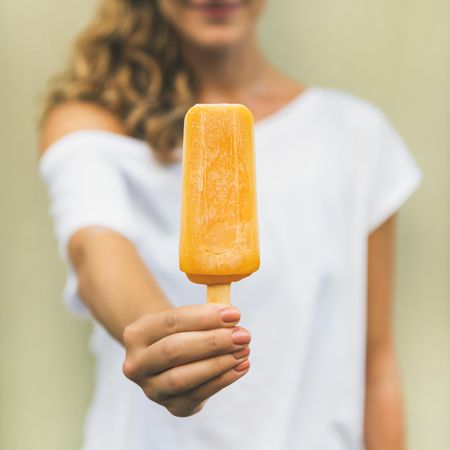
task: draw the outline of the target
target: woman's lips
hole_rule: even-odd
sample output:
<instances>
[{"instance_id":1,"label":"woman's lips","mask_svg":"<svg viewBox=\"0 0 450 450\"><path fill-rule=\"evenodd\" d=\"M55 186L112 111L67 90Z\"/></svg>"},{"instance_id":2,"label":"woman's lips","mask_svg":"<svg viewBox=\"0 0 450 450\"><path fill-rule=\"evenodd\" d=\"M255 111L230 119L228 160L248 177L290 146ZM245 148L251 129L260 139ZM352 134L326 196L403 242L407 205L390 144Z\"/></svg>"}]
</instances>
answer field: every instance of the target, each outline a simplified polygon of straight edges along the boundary
<instances>
[{"instance_id":1,"label":"woman's lips","mask_svg":"<svg viewBox=\"0 0 450 450\"><path fill-rule=\"evenodd\" d=\"M227 1L207 2L194 2L190 1L192 2L188 2L188 6L192 8L202 12L211 17L217 18L221 18L226 17L232 14L240 8L246 2L240 1L233 1L225 2Z\"/></svg>"}]
</instances>

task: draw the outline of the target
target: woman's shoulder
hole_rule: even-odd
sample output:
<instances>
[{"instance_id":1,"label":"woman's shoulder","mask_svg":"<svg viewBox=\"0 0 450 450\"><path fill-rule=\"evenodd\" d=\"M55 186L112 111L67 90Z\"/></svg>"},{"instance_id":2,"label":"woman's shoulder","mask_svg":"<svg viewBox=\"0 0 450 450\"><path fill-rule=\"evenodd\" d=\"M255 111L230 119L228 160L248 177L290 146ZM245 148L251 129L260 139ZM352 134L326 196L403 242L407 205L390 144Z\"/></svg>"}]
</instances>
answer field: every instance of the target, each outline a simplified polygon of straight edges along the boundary
<instances>
[{"instance_id":1,"label":"woman's shoulder","mask_svg":"<svg viewBox=\"0 0 450 450\"><path fill-rule=\"evenodd\" d=\"M42 157L51 146L67 136L74 134L81 131L96 131L105 132L121 136L127 136L125 129L119 118L109 111L96 104L79 101L68 101L54 107L45 118L40 131L39 148L39 156Z\"/></svg>"},{"instance_id":2,"label":"woman's shoulder","mask_svg":"<svg viewBox=\"0 0 450 450\"><path fill-rule=\"evenodd\" d=\"M323 118L328 118L342 125L347 125L352 128L357 125L366 129L377 129L386 125L387 121L386 116L378 106L368 100L357 96L346 91L325 87L316 88L322 100L318 104Z\"/></svg>"}]
</instances>

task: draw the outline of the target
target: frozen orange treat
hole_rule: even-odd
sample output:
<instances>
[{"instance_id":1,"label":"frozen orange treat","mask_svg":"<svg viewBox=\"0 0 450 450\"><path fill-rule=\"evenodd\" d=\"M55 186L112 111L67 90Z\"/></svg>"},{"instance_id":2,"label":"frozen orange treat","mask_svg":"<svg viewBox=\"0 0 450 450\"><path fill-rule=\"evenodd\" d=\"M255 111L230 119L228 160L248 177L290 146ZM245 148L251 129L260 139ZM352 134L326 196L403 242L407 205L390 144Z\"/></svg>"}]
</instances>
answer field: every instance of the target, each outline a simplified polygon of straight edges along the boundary
<instances>
[{"instance_id":1,"label":"frozen orange treat","mask_svg":"<svg viewBox=\"0 0 450 450\"><path fill-rule=\"evenodd\" d=\"M229 303L229 284L248 276L259 268L259 259L255 167L253 141L253 118L250 112L245 106L238 104L199 104L192 107L186 115L184 126L183 170L181 225L180 238L180 267L192 282L208 285L208 302Z\"/></svg>"}]
</instances>

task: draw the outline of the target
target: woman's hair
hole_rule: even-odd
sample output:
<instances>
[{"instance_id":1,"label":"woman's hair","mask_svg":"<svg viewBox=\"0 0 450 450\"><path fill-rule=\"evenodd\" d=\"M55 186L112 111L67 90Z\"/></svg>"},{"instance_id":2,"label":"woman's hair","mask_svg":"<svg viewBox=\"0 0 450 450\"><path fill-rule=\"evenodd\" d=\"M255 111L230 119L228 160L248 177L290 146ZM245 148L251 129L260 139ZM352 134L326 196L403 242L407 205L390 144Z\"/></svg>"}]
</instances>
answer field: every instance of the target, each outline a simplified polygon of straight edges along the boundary
<instances>
[{"instance_id":1,"label":"woman's hair","mask_svg":"<svg viewBox=\"0 0 450 450\"><path fill-rule=\"evenodd\" d=\"M94 103L103 107L115 114L121 121L130 135L147 141L160 161L169 162L175 148L181 145L184 114L194 102L192 75L181 57L178 38L174 31L158 10L158 0L102 0L96 15L91 22L76 40L68 69L51 82L44 106L43 119L57 105L70 100L80 100Z\"/></svg>"}]
</instances>

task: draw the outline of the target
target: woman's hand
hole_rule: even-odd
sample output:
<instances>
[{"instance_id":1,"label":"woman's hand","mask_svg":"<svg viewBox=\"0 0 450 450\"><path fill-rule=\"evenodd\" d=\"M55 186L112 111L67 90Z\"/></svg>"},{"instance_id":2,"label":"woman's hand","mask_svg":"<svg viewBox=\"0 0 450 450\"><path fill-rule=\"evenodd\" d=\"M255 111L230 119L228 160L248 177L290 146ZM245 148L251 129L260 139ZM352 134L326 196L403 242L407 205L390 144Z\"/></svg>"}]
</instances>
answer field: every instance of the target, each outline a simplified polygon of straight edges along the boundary
<instances>
[{"instance_id":1,"label":"woman's hand","mask_svg":"<svg viewBox=\"0 0 450 450\"><path fill-rule=\"evenodd\" d=\"M174 308L158 313L145 315L126 327L123 334L123 341L126 351L126 357L123 367L124 374L142 388L148 398L164 406L175 416L184 417L192 415L199 411L207 399L248 372L250 364L248 358L250 351L248 347L251 337L247 330L235 326L241 317L238 309L217 304L206 304Z\"/></svg>"}]
</instances>

